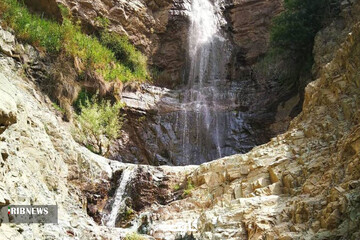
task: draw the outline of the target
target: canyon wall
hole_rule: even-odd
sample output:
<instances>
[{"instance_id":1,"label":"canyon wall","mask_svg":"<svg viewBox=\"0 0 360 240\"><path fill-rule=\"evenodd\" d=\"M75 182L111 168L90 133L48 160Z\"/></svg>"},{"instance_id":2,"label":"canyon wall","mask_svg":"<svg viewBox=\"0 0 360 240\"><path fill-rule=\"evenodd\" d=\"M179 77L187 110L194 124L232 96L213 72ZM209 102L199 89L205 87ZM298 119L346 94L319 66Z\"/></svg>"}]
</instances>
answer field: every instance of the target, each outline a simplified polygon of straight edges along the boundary
<instances>
[{"instance_id":1,"label":"canyon wall","mask_svg":"<svg viewBox=\"0 0 360 240\"><path fill-rule=\"evenodd\" d=\"M154 206L145 210L152 212L152 223L148 233L158 239L176 239L176 236L186 236L191 239L358 239L360 235L359 229L360 197L359 141L360 137L359 126L359 107L360 21L358 13L360 6L359 2L355 1L345 7L339 17L317 34L314 46L316 79L306 87L303 111L291 123L290 129L285 133L274 138L267 144L256 147L247 154L232 156L201 165L186 177L195 187L185 198L160 207Z\"/></svg>"},{"instance_id":2,"label":"canyon wall","mask_svg":"<svg viewBox=\"0 0 360 240\"><path fill-rule=\"evenodd\" d=\"M58 0L72 11L73 16L80 19L85 31L92 33L101 29L101 19L109 19L108 29L128 36L131 42L147 55L150 69L156 72L153 84L157 87L144 85L139 88L125 87L122 96L128 107L127 114L127 122L124 127L123 137L113 144L110 158L125 162L158 165L168 164L173 165L185 165L182 138L184 129L175 122L183 121L179 116L182 101L185 97L189 68L188 48L189 16L191 2L186 0L158 1L114 1ZM256 65L268 49L271 20L283 9L281 0L271 1L248 1L221 1L221 9L228 23L222 25L222 31L227 35L232 45L231 60L227 65L227 75L218 88L220 93L218 97L224 110L224 136L221 140L221 156L247 152L255 146L266 142L272 137L286 130L291 119L298 114L301 107L300 95L301 89L296 89L292 86L283 85L275 76L263 76L257 72ZM192 160L192 164L213 160L216 154L214 153L203 159ZM44 5L42 0L32 0L27 4L31 7Z\"/></svg>"},{"instance_id":3,"label":"canyon wall","mask_svg":"<svg viewBox=\"0 0 360 240\"><path fill-rule=\"evenodd\" d=\"M316 64L314 68L314 80L306 87L303 111L292 122L287 132L274 138L267 144L256 147L248 153L235 155L198 166L178 167L163 167L141 166L125 191L129 197L136 200L133 204L132 226L118 220L118 226L125 224L123 228L115 228L98 225L101 214L110 210L118 181L125 169L133 166L99 157L76 143L70 134L71 124L63 122L46 95L41 92L33 80L26 77L25 68L38 69L37 51L28 45L18 44L11 32L0 29L0 91L2 98L0 102L0 205L19 204L57 204L59 208L59 225L13 225L1 224L0 232L4 239L64 239L68 238L91 239L118 239L124 237L127 232L140 230L131 228L138 221L147 239L325 239L360 239L360 215L360 153L359 109L360 99L360 36L359 1L354 1L345 6L339 18L317 34L314 50ZM163 110L169 105L163 104Z\"/></svg>"},{"instance_id":4,"label":"canyon wall","mask_svg":"<svg viewBox=\"0 0 360 240\"><path fill-rule=\"evenodd\" d=\"M111 231L99 227L87 214L83 207L86 202L84 195L76 185L89 183L88 187L97 182L106 184L106 180L111 174L111 168L101 167L104 163L97 162L98 156L93 155L76 144L68 130L64 127L60 127L61 118L52 111L51 102L48 97L42 94L35 83L25 77L23 65L12 58L3 54L4 52L18 56L30 65L35 66L37 52L28 45L16 44L16 40L10 32L0 29L0 90L2 97L0 104L0 123L1 127L0 136L0 162L1 166L0 181L0 205L5 206L11 204L57 204L59 208L59 225L21 224L23 225L1 224L0 229L2 239L44 239L49 238L54 239L69 238L76 236L83 239L100 238L100 236L112 236Z\"/></svg>"},{"instance_id":5,"label":"canyon wall","mask_svg":"<svg viewBox=\"0 0 360 240\"><path fill-rule=\"evenodd\" d=\"M283 85L275 76L265 77L255 71L256 65L268 49L271 19L282 10L281 1L224 1L221 7L227 21L222 27L232 44L231 60L227 65L227 76L217 88L219 93L218 102L225 111L223 122L224 127L223 132L225 137L221 139L221 149L222 155L228 155L247 152L255 146L266 142L272 137L286 130L291 119L298 113L301 108L299 93L303 89L295 89L291 86ZM183 121L179 114L184 93L188 77L189 61L187 54L189 19L189 2L174 3L165 32L157 35L161 41L157 49L150 58L154 66L162 70L158 81L154 82L159 88L143 86L141 91L137 92L124 90L123 99L129 107L128 122L125 127L124 138L115 144L111 158L126 162L136 162L157 165L169 164L174 165L183 165L187 163L182 152L183 145L181 137L184 129L178 126L178 121ZM209 156L206 160L194 159L191 163L199 163L216 158ZM164 85L173 89L163 89ZM182 76L177 79L170 76Z\"/></svg>"}]
</instances>

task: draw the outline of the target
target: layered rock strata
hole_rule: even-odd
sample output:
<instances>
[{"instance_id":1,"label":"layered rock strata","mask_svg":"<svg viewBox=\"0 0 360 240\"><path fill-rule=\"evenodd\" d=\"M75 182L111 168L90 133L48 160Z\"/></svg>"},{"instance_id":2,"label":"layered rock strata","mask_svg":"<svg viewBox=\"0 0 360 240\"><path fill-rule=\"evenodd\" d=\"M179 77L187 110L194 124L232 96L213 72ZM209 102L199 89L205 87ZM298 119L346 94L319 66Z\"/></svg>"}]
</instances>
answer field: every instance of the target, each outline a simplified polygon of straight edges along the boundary
<instances>
[{"instance_id":1,"label":"layered rock strata","mask_svg":"<svg viewBox=\"0 0 360 240\"><path fill-rule=\"evenodd\" d=\"M359 44L360 30L359 19L353 14L360 8L357 1L350 11L344 11L339 19L318 34L315 49L316 58L325 63L318 67L318 78L306 87L304 108L301 114L292 121L289 131L272 139L269 143L255 148L246 155L236 155L204 164L187 177L197 186L191 193L191 197L171 203L154 211L153 236L159 239L174 239L177 234L192 234L197 239L356 239L360 237L359 226L360 171L358 167L359 161L359 83ZM336 33L344 37L329 61L319 55L328 52L323 44L324 36Z\"/></svg>"},{"instance_id":2,"label":"layered rock strata","mask_svg":"<svg viewBox=\"0 0 360 240\"><path fill-rule=\"evenodd\" d=\"M152 201L145 205L146 200L136 201L144 204L136 206L134 220L139 219L142 213L147 212L148 223L144 231L149 239L174 239L178 238L215 239L359 239L360 214L360 158L359 101L360 37L359 2L356 1L333 23L318 34L314 50L317 65L315 66L317 78L306 87L304 107L302 113L292 121L289 131L272 139L269 143L256 147L247 154L231 156L198 166L183 167L143 167L129 186L129 196L141 196ZM64 239L68 238L91 239L117 239L134 229L110 228L98 225L88 214L91 204L100 203L100 215L106 204L112 202L112 196L108 192L117 173L129 166L94 155L76 144L69 133L69 129L54 112L47 97L37 90L37 86L22 74L22 65L16 59L30 57L34 51L28 46L17 45L10 32L0 30L1 48L3 53L0 58L0 90L2 98L0 102L0 165L0 204L4 206L10 204L59 204L59 225L0 225L0 232L4 239ZM163 186L167 196L171 196L164 201L158 198L157 190L151 192L146 189L157 189ZM101 186L108 186L99 192L104 195L95 200L96 190ZM332 42L327 41L329 36L342 36Z\"/></svg>"}]
</instances>

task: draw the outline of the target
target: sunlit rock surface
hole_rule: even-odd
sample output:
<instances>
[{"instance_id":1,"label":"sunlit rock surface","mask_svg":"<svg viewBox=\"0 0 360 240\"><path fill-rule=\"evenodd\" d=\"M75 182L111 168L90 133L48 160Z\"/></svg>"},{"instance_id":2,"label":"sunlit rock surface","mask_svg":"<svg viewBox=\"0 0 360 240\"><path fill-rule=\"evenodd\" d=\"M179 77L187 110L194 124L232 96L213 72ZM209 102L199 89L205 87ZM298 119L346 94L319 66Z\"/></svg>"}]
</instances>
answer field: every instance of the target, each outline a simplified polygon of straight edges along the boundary
<instances>
[{"instance_id":1,"label":"sunlit rock surface","mask_svg":"<svg viewBox=\"0 0 360 240\"><path fill-rule=\"evenodd\" d=\"M0 204L59 204L59 225L0 225L0 235L5 239L119 239L129 231L141 231L150 239L175 239L181 237L200 239L359 239L360 199L360 129L359 125L360 47L359 2L354 2L349 11L344 11L338 20L318 34L314 50L316 62L315 70L317 78L306 87L304 107L302 113L292 121L290 128L287 132L274 138L267 144L256 147L247 154L231 156L198 166L178 167L162 167L140 166L133 179L126 187L126 196L137 201L127 203L133 210L126 222L121 216L116 224L122 228L103 227L97 223L109 209L114 196L111 190L116 190L122 171L130 165L99 157L74 142L69 129L54 112L50 102L24 74L22 66L16 59L24 59L32 55L29 47L16 44L8 32L0 31L2 53L0 59L0 153ZM344 36L333 43L324 45L327 36Z\"/></svg>"}]
</instances>

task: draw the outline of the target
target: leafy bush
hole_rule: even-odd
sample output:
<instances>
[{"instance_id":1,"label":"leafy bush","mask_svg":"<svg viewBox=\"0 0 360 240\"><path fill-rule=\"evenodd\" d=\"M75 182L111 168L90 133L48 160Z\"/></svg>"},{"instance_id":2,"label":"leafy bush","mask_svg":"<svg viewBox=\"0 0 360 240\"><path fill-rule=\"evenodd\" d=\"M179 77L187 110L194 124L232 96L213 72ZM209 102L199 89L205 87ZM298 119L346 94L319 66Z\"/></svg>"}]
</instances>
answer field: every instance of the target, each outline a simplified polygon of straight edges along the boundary
<instances>
[{"instance_id":1,"label":"leafy bush","mask_svg":"<svg viewBox=\"0 0 360 240\"><path fill-rule=\"evenodd\" d=\"M81 106L85 105L87 101L93 97L93 95L89 93L84 89L82 89L78 94L76 101L73 104L73 106L75 110L77 113L81 113Z\"/></svg>"},{"instance_id":2,"label":"leafy bush","mask_svg":"<svg viewBox=\"0 0 360 240\"><path fill-rule=\"evenodd\" d=\"M19 38L27 42L44 48L48 51L53 53L61 50L62 35L61 26L54 22L43 19L36 15L31 14L24 6L15 0L2 0L0 3L0 10L1 18L5 20L8 25L15 30Z\"/></svg>"},{"instance_id":3,"label":"leafy bush","mask_svg":"<svg viewBox=\"0 0 360 240\"><path fill-rule=\"evenodd\" d=\"M80 112L76 117L77 120L80 125L76 132L80 138L80 139L86 146L92 145L90 139L94 139L96 141L96 145L99 154L107 154L109 150L109 141L116 139L120 136L120 132L123 122L123 117L125 117L120 114L120 110L123 108L124 104L119 102L112 104L106 100L99 100L96 94L90 99L85 96L85 100L79 102Z\"/></svg>"},{"instance_id":4,"label":"leafy bush","mask_svg":"<svg viewBox=\"0 0 360 240\"><path fill-rule=\"evenodd\" d=\"M315 35L325 24L329 19L338 14L340 7L340 0L285 0L284 5L285 11L273 20L273 26L271 30L271 43L272 51L287 55L296 60L298 69L306 68L307 70L311 69L313 59L312 52Z\"/></svg>"},{"instance_id":5,"label":"leafy bush","mask_svg":"<svg viewBox=\"0 0 360 240\"><path fill-rule=\"evenodd\" d=\"M53 21L44 19L37 15L30 13L24 5L14 0L2 0L0 3L0 10L1 18L5 20L5 23L15 30L19 38L29 43L42 48L50 54L58 54L62 51L68 55L78 60L80 68L79 75L86 71L95 71L102 75L106 81L145 81L147 77L146 58L139 52L126 40L114 34L110 34L102 40L106 41L103 45L96 37L92 37L82 33L78 23L74 24L69 11L63 5L60 9L63 15L63 23L60 24ZM125 57L117 59L120 51ZM105 23L106 19L101 21Z\"/></svg>"},{"instance_id":6,"label":"leafy bush","mask_svg":"<svg viewBox=\"0 0 360 240\"><path fill-rule=\"evenodd\" d=\"M139 234L134 232L134 233L127 234L124 240L145 240L145 238Z\"/></svg>"},{"instance_id":7,"label":"leafy bush","mask_svg":"<svg viewBox=\"0 0 360 240\"><path fill-rule=\"evenodd\" d=\"M193 182L192 184L192 180L190 179L188 179L187 182L186 188L184 190L184 196L192 195L191 194L192 190L195 188Z\"/></svg>"},{"instance_id":8,"label":"leafy bush","mask_svg":"<svg viewBox=\"0 0 360 240\"><path fill-rule=\"evenodd\" d=\"M140 78L147 78L148 76L147 64L147 60L145 56L144 56L138 51L136 49L133 45L129 43L127 36L120 36L114 33L103 32L101 35L101 42L110 49L114 53L117 60L121 62L132 71L134 75Z\"/></svg>"},{"instance_id":9,"label":"leafy bush","mask_svg":"<svg viewBox=\"0 0 360 240\"><path fill-rule=\"evenodd\" d=\"M134 210L130 207L126 207L126 209L124 213L124 216L125 220L130 220L131 218L134 214Z\"/></svg>"}]
</instances>

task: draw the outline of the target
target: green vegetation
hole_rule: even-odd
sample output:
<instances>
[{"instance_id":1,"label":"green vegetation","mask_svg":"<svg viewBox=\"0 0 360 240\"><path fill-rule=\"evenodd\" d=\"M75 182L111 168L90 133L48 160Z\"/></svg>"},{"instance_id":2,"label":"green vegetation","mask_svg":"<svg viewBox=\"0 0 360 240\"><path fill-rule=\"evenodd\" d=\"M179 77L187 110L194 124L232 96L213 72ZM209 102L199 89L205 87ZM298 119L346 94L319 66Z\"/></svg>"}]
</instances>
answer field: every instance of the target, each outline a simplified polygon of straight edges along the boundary
<instances>
[{"instance_id":1,"label":"green vegetation","mask_svg":"<svg viewBox=\"0 0 360 240\"><path fill-rule=\"evenodd\" d=\"M11 27L15 30L19 38L25 41L43 48L50 52L56 52L60 51L61 47L62 37L61 38L62 33L61 26L54 22L43 19L36 15L31 14L23 5L19 3L15 0L2 0L0 3L0 10L1 18Z\"/></svg>"},{"instance_id":2,"label":"green vegetation","mask_svg":"<svg viewBox=\"0 0 360 240\"><path fill-rule=\"evenodd\" d=\"M191 179L188 179L187 182L186 188L184 190L184 194L182 195L186 196L191 195L192 190L195 188L194 184L193 184Z\"/></svg>"},{"instance_id":3,"label":"green vegetation","mask_svg":"<svg viewBox=\"0 0 360 240\"><path fill-rule=\"evenodd\" d=\"M104 29L107 29L110 23L110 20L106 18L99 16L95 18L95 21L99 26L100 27Z\"/></svg>"},{"instance_id":4,"label":"green vegetation","mask_svg":"<svg viewBox=\"0 0 360 240\"><path fill-rule=\"evenodd\" d=\"M101 35L101 42L114 53L117 60L121 62L134 73L135 76L139 78L144 79L148 78L147 61L146 57L136 50L134 46L130 44L126 36L120 36L114 33L103 32Z\"/></svg>"},{"instance_id":5,"label":"green vegetation","mask_svg":"<svg viewBox=\"0 0 360 240\"><path fill-rule=\"evenodd\" d=\"M59 111L57 112L65 113L65 110L58 105L59 104L53 103L52 104L55 110Z\"/></svg>"},{"instance_id":6,"label":"green vegetation","mask_svg":"<svg viewBox=\"0 0 360 240\"><path fill-rule=\"evenodd\" d=\"M24 5L15 0L2 0L0 3L0 13L1 17L7 25L14 29L17 34L18 38L35 46L42 49L50 54L57 54L64 53L78 61L77 68L80 75L84 72L96 72L102 75L106 81L145 81L148 76L146 64L146 58L131 45L126 39L114 34L102 34L103 43L96 38L82 33L79 23L74 23L68 10L64 7L60 7L63 17L63 23L61 24L50 20L44 19L37 15L30 13ZM109 22L99 17L100 24L106 25ZM119 54L122 56L120 59Z\"/></svg>"},{"instance_id":7,"label":"green vegetation","mask_svg":"<svg viewBox=\"0 0 360 240\"><path fill-rule=\"evenodd\" d=\"M180 189L180 185L178 184L177 184L173 187L174 191L178 191Z\"/></svg>"},{"instance_id":8,"label":"green vegetation","mask_svg":"<svg viewBox=\"0 0 360 240\"><path fill-rule=\"evenodd\" d=\"M285 11L274 19L274 23L271 34L271 40L274 47L286 51L292 51L299 55L306 54L302 51L311 52L315 34L323 27L327 20L339 12L339 0L285 0L284 5Z\"/></svg>"},{"instance_id":9,"label":"green vegetation","mask_svg":"<svg viewBox=\"0 0 360 240\"><path fill-rule=\"evenodd\" d=\"M83 101L79 101L80 114L76 115L76 119L80 126L76 131L80 140L87 146L92 146L95 148L89 141L89 138L95 140L99 155L100 154L106 155L109 150L109 141L116 139L120 136L120 132L123 122L123 118L124 116L120 114L120 110L123 108L124 104L119 102L112 104L106 100L99 100L95 94L90 100L87 96Z\"/></svg>"},{"instance_id":10,"label":"green vegetation","mask_svg":"<svg viewBox=\"0 0 360 240\"><path fill-rule=\"evenodd\" d=\"M301 72L310 72L313 62L312 52L316 33L328 23L328 21L339 13L340 5L340 0L284 0L284 12L274 19L271 34L271 50L267 57L271 59L277 58L278 55L282 55L285 58L289 59L294 65L291 74L292 74L298 77ZM293 75L288 78L293 79Z\"/></svg>"},{"instance_id":11,"label":"green vegetation","mask_svg":"<svg viewBox=\"0 0 360 240\"><path fill-rule=\"evenodd\" d=\"M319 30L320 30L329 23L329 21L339 13L340 9L340 0L284 0L284 10L281 14L274 18L271 33L270 50L256 67L265 78L275 78L284 85L288 86L289 89L304 86L311 75L311 69L314 61L313 56L314 39Z\"/></svg>"},{"instance_id":12,"label":"green vegetation","mask_svg":"<svg viewBox=\"0 0 360 240\"><path fill-rule=\"evenodd\" d=\"M75 110L77 113L81 113L81 106L87 105L86 104L86 102L90 99L92 99L93 95L89 93L84 89L83 89L78 93L76 101L73 104L73 106Z\"/></svg>"},{"instance_id":13,"label":"green vegetation","mask_svg":"<svg viewBox=\"0 0 360 240\"><path fill-rule=\"evenodd\" d=\"M139 234L134 232L135 233L131 233L127 234L124 240L143 240L147 239L145 238Z\"/></svg>"},{"instance_id":14,"label":"green vegetation","mask_svg":"<svg viewBox=\"0 0 360 240\"><path fill-rule=\"evenodd\" d=\"M124 213L124 217L127 221L128 220L133 216L134 212L134 210L130 207L126 207L126 211Z\"/></svg>"}]
</instances>

